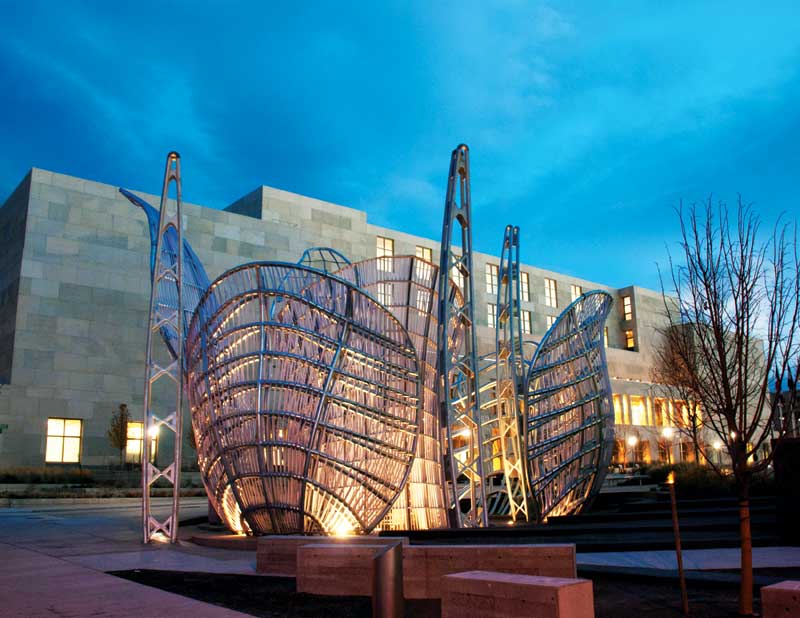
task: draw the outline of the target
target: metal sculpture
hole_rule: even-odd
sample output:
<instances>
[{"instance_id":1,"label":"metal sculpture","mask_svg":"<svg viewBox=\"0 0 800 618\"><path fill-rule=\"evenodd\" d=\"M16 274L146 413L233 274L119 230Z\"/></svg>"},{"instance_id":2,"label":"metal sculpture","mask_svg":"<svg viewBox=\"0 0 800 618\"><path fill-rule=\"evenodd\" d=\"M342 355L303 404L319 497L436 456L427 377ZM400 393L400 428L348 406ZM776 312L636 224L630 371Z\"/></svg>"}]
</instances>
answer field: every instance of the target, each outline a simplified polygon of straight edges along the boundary
<instances>
[{"instance_id":1,"label":"metal sculpture","mask_svg":"<svg viewBox=\"0 0 800 618\"><path fill-rule=\"evenodd\" d=\"M582 295L566 308L547 332L538 346L527 377L526 392L528 411L526 434L526 448L531 491L537 507L537 520L546 521L548 517L576 512L589 503L599 490L610 462L614 437L610 382L608 376L603 339L604 324L612 304L611 295L601 291L592 291Z\"/></svg>"},{"instance_id":2,"label":"metal sculpture","mask_svg":"<svg viewBox=\"0 0 800 618\"><path fill-rule=\"evenodd\" d=\"M174 248L182 247L181 192L180 159L176 152L170 152L167 159L161 198L155 248L152 254L152 281L146 356L146 373L144 383L144 439L142 453L143 536L145 544L159 534L173 543L177 541L180 483L182 434L184 313L182 287L183 251L175 250L175 260L163 260L167 236L174 236ZM164 520L157 519L151 508L150 493L152 485L163 477L172 487L172 505L170 515ZM152 441L162 426L174 434L172 455L165 467L157 468L149 459ZM174 384L175 409L157 414L153 391L156 384L170 379ZM154 348L154 336L159 331L170 345L174 356L162 366ZM173 211L169 207L169 193L172 182L175 186L176 197ZM164 303L164 296L173 297Z\"/></svg>"},{"instance_id":3,"label":"metal sculpture","mask_svg":"<svg viewBox=\"0 0 800 618\"><path fill-rule=\"evenodd\" d=\"M528 520L529 514L525 468L522 440L522 425L524 421L525 403L521 396L524 362L522 343L520 296L519 228L508 225L505 230L499 268L496 322L496 345L494 363L494 396L491 405L485 406L486 417L482 424L484 436L489 445L489 459L484 461L484 468L489 476L494 471L502 472L502 489L508 496L507 508L513 522L519 517Z\"/></svg>"},{"instance_id":4,"label":"metal sculpture","mask_svg":"<svg viewBox=\"0 0 800 618\"><path fill-rule=\"evenodd\" d=\"M427 529L450 526L487 526L489 512L538 521L583 509L599 490L613 447L613 415L602 335L612 298L602 291L584 294L564 310L527 361L521 333L519 228L507 226L500 260L495 349L478 358L475 321L469 152L462 144L451 153L439 267L414 256L385 256L353 264L335 249L316 247L305 251L297 265L261 261L234 268L210 283L199 259L182 237L180 159L175 152L168 157L159 211L123 188L122 194L146 213L150 230L152 283L145 389L145 453L150 453L151 432L163 425L176 434L171 460L163 470L143 460L143 514L145 542L158 535L176 540L183 389L187 389L201 475L211 503L231 530L248 533L364 534L376 529ZM161 477L173 485L172 514L163 522L152 516L149 487ZM175 411L156 415L153 386L161 379L175 383ZM161 361L152 336L158 332L166 343L166 361ZM461 256L452 243L460 228ZM167 198L173 181L177 192L174 204Z\"/></svg>"},{"instance_id":5,"label":"metal sculpture","mask_svg":"<svg viewBox=\"0 0 800 618\"><path fill-rule=\"evenodd\" d=\"M452 151L445 204L440 264L440 292L438 312L439 334L438 366L440 375L441 422L447 437L447 454L445 462L453 504L451 524L457 527L488 526L484 481L484 447L481 432L481 392L479 388L477 346L475 330L474 292L472 246L469 149L462 144ZM455 302L456 292L450 278L451 270L455 270L463 280L463 301L460 305ZM453 236L456 226L460 227L462 255L458 257L453 249ZM461 346L449 345L458 329L464 329ZM468 502L467 512L461 510L462 498Z\"/></svg>"},{"instance_id":6,"label":"metal sculpture","mask_svg":"<svg viewBox=\"0 0 800 618\"><path fill-rule=\"evenodd\" d=\"M334 273L351 264L351 261L340 252L330 247L314 247L305 250L302 255L298 263L327 273Z\"/></svg>"},{"instance_id":7,"label":"metal sculpture","mask_svg":"<svg viewBox=\"0 0 800 618\"><path fill-rule=\"evenodd\" d=\"M417 353L422 374L423 404L421 431L409 482L379 527L388 530L414 530L447 527L446 501L444 497L441 457L436 364L439 344L437 322L439 267L415 256L395 256L390 259L376 258L356 263L337 272L337 276L352 282L371 295L390 311L408 331ZM453 304L459 305L463 302L459 291L454 290Z\"/></svg>"},{"instance_id":8,"label":"metal sculpture","mask_svg":"<svg viewBox=\"0 0 800 618\"><path fill-rule=\"evenodd\" d=\"M188 385L201 474L208 494L231 530L253 533L368 533L377 526L405 487L416 451L422 417L422 374L413 341L401 323L375 299L347 281L304 266L267 262L247 264L226 272L213 282L198 306L187 337Z\"/></svg>"}]
</instances>

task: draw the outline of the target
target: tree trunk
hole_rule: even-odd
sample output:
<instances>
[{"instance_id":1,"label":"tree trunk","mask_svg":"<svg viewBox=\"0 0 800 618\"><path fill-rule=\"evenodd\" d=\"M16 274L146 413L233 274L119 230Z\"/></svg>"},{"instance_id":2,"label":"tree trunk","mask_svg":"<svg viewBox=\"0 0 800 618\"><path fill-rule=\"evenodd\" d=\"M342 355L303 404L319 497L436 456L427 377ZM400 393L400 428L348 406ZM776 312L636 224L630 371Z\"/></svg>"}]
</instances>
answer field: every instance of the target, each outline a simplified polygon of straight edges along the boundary
<instances>
[{"instance_id":1,"label":"tree trunk","mask_svg":"<svg viewBox=\"0 0 800 618\"><path fill-rule=\"evenodd\" d=\"M749 487L747 481L739 481L738 486L740 529L741 557L741 574L739 612L740 616L753 616L753 579L752 546L749 499Z\"/></svg>"}]
</instances>

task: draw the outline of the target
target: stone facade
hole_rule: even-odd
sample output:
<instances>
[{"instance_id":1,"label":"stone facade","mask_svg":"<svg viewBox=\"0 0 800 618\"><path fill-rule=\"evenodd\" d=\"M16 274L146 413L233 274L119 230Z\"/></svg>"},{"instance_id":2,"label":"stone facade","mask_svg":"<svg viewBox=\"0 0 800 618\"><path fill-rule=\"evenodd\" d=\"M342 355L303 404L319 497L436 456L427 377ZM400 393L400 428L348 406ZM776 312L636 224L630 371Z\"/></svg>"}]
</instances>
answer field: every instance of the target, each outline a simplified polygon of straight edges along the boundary
<instances>
[{"instance_id":1,"label":"stone facade","mask_svg":"<svg viewBox=\"0 0 800 618\"><path fill-rule=\"evenodd\" d=\"M92 466L117 461L106 435L111 415L121 403L127 403L134 419L141 419L145 344L150 287L149 274L150 241L144 214L120 195L116 187L34 168L0 209L0 229L5 249L0 264L0 377L6 383L0 392L0 425L8 425L0 434L0 466L44 464L48 418L83 419L80 463ZM418 245L432 250L434 261L438 261L439 242L368 224L365 212L267 187L260 187L222 210L184 203L184 234L201 259L212 280L229 268L257 259L296 262L307 247L324 246L335 248L354 261L376 256L376 236L394 240L394 255L414 254ZM649 379L653 345L661 318L661 295L638 287L619 289L524 265L529 277L530 300L521 304L532 315L532 339L540 339L547 328L547 316L556 316L571 302L570 285L605 290L615 298L614 314L608 321L608 359L613 388L620 395L653 397ZM488 326L487 303L496 302L486 289L485 264L498 264L497 256L476 254L474 260L478 334L481 351L494 350L494 330ZM545 302L545 277L557 282L557 307L548 307ZM631 297L632 320L624 320L622 296ZM625 330L633 330L635 350L625 349ZM139 193L156 207L159 197ZM644 435L655 428L633 427Z\"/></svg>"}]
</instances>

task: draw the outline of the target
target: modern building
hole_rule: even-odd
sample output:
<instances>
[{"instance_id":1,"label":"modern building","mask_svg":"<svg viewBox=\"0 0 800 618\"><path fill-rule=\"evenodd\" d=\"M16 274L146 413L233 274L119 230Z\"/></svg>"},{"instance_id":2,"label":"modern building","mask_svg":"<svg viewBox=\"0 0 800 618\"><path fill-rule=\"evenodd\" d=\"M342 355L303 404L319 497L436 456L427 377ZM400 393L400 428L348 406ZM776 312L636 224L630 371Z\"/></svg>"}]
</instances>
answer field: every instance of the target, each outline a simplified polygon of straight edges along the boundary
<instances>
[{"instance_id":1,"label":"modern building","mask_svg":"<svg viewBox=\"0 0 800 618\"><path fill-rule=\"evenodd\" d=\"M144 358L150 288L150 238L144 213L122 196L114 186L33 168L0 209L0 231L4 247L0 267L0 466L39 466L45 463L100 466L116 462L119 456L106 437L112 415L124 403L135 420L142 420ZM212 279L236 265L255 260L297 261L306 248L330 245L354 261L380 256L415 255L438 263L439 242L368 223L366 212L263 186L220 210L184 203L184 233ZM584 291L601 288L612 295L616 303L606 329L607 355L614 396L617 427L615 462L676 461L692 457L691 449L671 430L668 411L679 404L661 399L658 386L650 381L659 326L664 323L662 294L635 286L620 289L523 264L522 271L522 325L527 337L539 341L558 314ZM474 256L479 352L494 351L494 316L498 278L498 257L479 253ZM133 462L141 456L142 426L131 423L126 457ZM156 207L159 197L138 193ZM483 215L477 206L473 215L478 221ZM498 250L503 237L498 229Z\"/></svg>"}]
</instances>

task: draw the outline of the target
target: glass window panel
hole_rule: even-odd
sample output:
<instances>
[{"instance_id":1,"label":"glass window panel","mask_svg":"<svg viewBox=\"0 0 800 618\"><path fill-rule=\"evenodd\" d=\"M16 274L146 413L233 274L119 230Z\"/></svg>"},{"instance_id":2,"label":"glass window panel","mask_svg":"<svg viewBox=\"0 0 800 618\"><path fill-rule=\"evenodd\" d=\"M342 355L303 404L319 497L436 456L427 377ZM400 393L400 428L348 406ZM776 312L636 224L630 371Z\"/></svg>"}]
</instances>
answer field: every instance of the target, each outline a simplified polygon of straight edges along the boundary
<instances>
[{"instance_id":1,"label":"glass window panel","mask_svg":"<svg viewBox=\"0 0 800 618\"><path fill-rule=\"evenodd\" d=\"M48 436L46 443L46 453L45 458L46 462L58 463L62 462L63 444L63 438L59 436Z\"/></svg>"},{"instance_id":2,"label":"glass window panel","mask_svg":"<svg viewBox=\"0 0 800 618\"><path fill-rule=\"evenodd\" d=\"M143 439L143 422L128 421L127 426L127 439Z\"/></svg>"},{"instance_id":3,"label":"glass window panel","mask_svg":"<svg viewBox=\"0 0 800 618\"><path fill-rule=\"evenodd\" d=\"M557 284L555 280L547 278L544 279L545 291L545 304L550 307L557 307Z\"/></svg>"},{"instance_id":4,"label":"glass window panel","mask_svg":"<svg viewBox=\"0 0 800 618\"><path fill-rule=\"evenodd\" d=\"M525 302L530 302L530 295L529 274L526 272L521 272L520 275L521 300Z\"/></svg>"},{"instance_id":5,"label":"glass window panel","mask_svg":"<svg viewBox=\"0 0 800 618\"><path fill-rule=\"evenodd\" d=\"M582 287L578 285L570 285L571 300L574 301L582 295Z\"/></svg>"},{"instance_id":6,"label":"glass window panel","mask_svg":"<svg viewBox=\"0 0 800 618\"><path fill-rule=\"evenodd\" d=\"M531 312L526 310L522 310L521 315L521 329L524 334L531 334L532 330Z\"/></svg>"},{"instance_id":7,"label":"glass window panel","mask_svg":"<svg viewBox=\"0 0 800 618\"><path fill-rule=\"evenodd\" d=\"M76 463L79 461L80 453L80 438L76 437L68 437L64 438L63 453L63 463Z\"/></svg>"},{"instance_id":8,"label":"glass window panel","mask_svg":"<svg viewBox=\"0 0 800 618\"><path fill-rule=\"evenodd\" d=\"M497 294L498 290L499 266L491 264L486 264L486 292L489 294Z\"/></svg>"},{"instance_id":9,"label":"glass window panel","mask_svg":"<svg viewBox=\"0 0 800 618\"><path fill-rule=\"evenodd\" d=\"M65 426L64 435L72 437L80 437L81 433L81 425L82 421L73 419L66 419L64 422Z\"/></svg>"},{"instance_id":10,"label":"glass window panel","mask_svg":"<svg viewBox=\"0 0 800 618\"><path fill-rule=\"evenodd\" d=\"M63 436L64 432L64 419L49 418L48 421L47 430L47 434L50 435Z\"/></svg>"},{"instance_id":11,"label":"glass window panel","mask_svg":"<svg viewBox=\"0 0 800 618\"><path fill-rule=\"evenodd\" d=\"M630 296L623 297L623 301L624 319L627 320L632 320L632 302Z\"/></svg>"},{"instance_id":12,"label":"glass window panel","mask_svg":"<svg viewBox=\"0 0 800 618\"><path fill-rule=\"evenodd\" d=\"M496 310L497 308L496 304L488 303L487 307L488 309L488 316L487 314L488 325L493 328L496 328L497 314Z\"/></svg>"}]
</instances>

